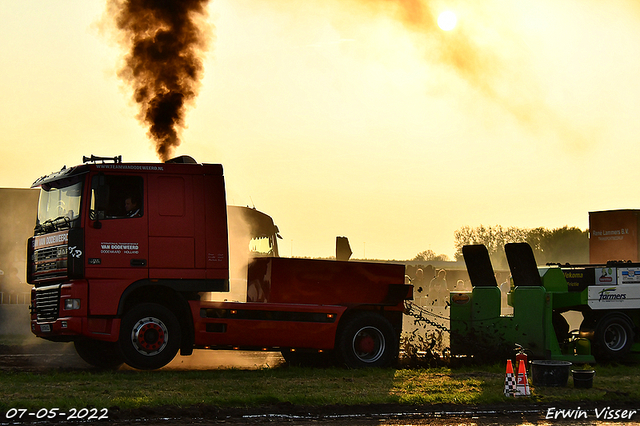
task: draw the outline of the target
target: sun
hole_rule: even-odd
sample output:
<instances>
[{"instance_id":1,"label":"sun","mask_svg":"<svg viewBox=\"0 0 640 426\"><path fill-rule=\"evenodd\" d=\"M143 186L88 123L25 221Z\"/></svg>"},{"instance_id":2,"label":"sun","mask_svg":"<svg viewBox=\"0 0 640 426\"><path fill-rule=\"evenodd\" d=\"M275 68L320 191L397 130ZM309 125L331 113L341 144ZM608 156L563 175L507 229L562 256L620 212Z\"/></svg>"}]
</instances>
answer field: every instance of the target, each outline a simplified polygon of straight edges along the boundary
<instances>
[{"instance_id":1,"label":"sun","mask_svg":"<svg viewBox=\"0 0 640 426\"><path fill-rule=\"evenodd\" d=\"M457 18L454 12L450 11L443 11L438 17L437 23L440 28L445 31L450 31L454 29L457 23Z\"/></svg>"}]
</instances>

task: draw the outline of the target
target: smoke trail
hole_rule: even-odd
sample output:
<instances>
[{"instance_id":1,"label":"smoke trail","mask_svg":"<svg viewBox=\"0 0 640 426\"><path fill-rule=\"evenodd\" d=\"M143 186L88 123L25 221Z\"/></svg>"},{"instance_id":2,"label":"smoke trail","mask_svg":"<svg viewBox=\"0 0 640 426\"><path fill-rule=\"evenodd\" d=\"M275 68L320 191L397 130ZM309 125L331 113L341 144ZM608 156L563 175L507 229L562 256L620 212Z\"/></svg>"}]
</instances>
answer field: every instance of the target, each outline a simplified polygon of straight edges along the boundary
<instances>
[{"instance_id":1,"label":"smoke trail","mask_svg":"<svg viewBox=\"0 0 640 426\"><path fill-rule=\"evenodd\" d=\"M134 92L133 97L140 109L138 119L149 128L148 135L155 143L158 156L163 162L169 159L175 149L180 143L180 131L185 128L184 120L186 109L194 100L197 95L203 73L202 54L206 51L211 28L205 23L207 0L109 0L109 12L115 19L118 29L122 31L121 44L128 50L124 66L118 75L131 86Z\"/></svg>"},{"instance_id":2,"label":"smoke trail","mask_svg":"<svg viewBox=\"0 0 640 426\"><path fill-rule=\"evenodd\" d=\"M420 36L418 40L423 45L427 59L433 63L442 64L449 67L461 78L480 91L489 96L494 96L490 81L496 71L500 69L500 62L497 56L487 48L479 46L475 41L473 35L459 25L454 31L446 32L440 29L437 22L438 17L436 11L441 4L433 0L353 0L352 3L361 5L379 15L391 17L401 23L407 29ZM465 3L457 1L454 5L461 6Z\"/></svg>"},{"instance_id":3,"label":"smoke trail","mask_svg":"<svg viewBox=\"0 0 640 426\"><path fill-rule=\"evenodd\" d=\"M489 12L483 10L483 4L466 0L453 1L451 5L457 9L468 10L475 23L467 25L461 24L450 32L440 30L435 12L444 5L436 0L352 0L352 3L366 7L378 14L393 17L407 29L418 36L419 43L423 46L426 60L447 67L472 88L488 99L496 103L525 127L536 133L550 131L563 141L566 148L575 153L593 145L597 135L595 127L585 130L570 122L565 114L552 108L545 99L542 87L533 74L528 70L530 66L526 41L502 25L493 25L498 19L488 17Z\"/></svg>"}]
</instances>

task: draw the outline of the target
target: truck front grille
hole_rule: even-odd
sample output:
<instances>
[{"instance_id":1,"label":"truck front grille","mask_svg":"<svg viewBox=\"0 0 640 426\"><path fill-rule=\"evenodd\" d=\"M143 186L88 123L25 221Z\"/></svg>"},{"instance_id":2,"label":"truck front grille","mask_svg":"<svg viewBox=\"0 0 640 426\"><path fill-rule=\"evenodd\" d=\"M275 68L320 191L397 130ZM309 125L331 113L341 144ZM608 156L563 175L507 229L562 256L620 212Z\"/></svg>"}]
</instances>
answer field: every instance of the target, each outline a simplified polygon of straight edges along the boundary
<instances>
[{"instance_id":1,"label":"truck front grille","mask_svg":"<svg viewBox=\"0 0 640 426\"><path fill-rule=\"evenodd\" d=\"M55 320L59 317L60 294L60 285L38 288L35 290L36 296L36 300L35 309L38 321L50 321Z\"/></svg>"},{"instance_id":2,"label":"truck front grille","mask_svg":"<svg viewBox=\"0 0 640 426\"><path fill-rule=\"evenodd\" d=\"M67 247L64 245L49 247L34 250L33 254L32 271L32 275L35 281L43 281L59 279L63 279L67 277L67 263L68 259L67 254Z\"/></svg>"}]
</instances>

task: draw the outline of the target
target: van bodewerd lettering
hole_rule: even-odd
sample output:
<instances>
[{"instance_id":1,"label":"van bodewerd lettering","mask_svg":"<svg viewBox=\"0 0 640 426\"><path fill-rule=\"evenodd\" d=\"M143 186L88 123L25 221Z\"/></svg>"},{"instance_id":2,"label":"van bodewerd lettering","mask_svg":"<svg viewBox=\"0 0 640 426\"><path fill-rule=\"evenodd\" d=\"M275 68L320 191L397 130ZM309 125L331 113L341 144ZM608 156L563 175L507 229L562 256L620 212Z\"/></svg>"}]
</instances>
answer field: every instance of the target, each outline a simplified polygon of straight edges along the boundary
<instances>
[{"instance_id":1,"label":"van bodewerd lettering","mask_svg":"<svg viewBox=\"0 0 640 426\"><path fill-rule=\"evenodd\" d=\"M102 242L101 245L101 254L139 254L139 244L136 242L123 243L121 242L116 243L112 242Z\"/></svg>"},{"instance_id":2,"label":"van bodewerd lettering","mask_svg":"<svg viewBox=\"0 0 640 426\"><path fill-rule=\"evenodd\" d=\"M67 243L68 239L68 232L63 232L42 236L36 237L33 241L33 247L36 249L55 245L59 245Z\"/></svg>"}]
</instances>

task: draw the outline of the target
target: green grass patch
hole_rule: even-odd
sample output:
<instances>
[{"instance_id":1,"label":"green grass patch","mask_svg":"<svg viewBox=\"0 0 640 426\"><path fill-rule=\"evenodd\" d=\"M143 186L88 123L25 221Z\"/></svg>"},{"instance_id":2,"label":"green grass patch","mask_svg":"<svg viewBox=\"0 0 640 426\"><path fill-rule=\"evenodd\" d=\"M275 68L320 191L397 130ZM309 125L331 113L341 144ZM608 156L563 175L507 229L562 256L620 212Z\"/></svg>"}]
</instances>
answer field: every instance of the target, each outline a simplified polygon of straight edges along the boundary
<instances>
[{"instance_id":1,"label":"green grass patch","mask_svg":"<svg viewBox=\"0 0 640 426\"><path fill-rule=\"evenodd\" d=\"M451 404L540 403L571 402L601 402L630 403L640 400L640 368L624 366L596 366L597 375L592 389L574 389L571 377L567 387L558 388L546 387L535 388L530 398L508 398L503 396L504 378L504 365L485 367L414 369L371 369L359 370L292 368L283 367L256 370L160 371L151 372L133 371L96 372L92 371L4 372L0 377L0 410L4 411L13 407L33 409L57 407L61 409L88 407L125 409L169 405L179 407L206 405L221 407L250 407L282 403L313 406L332 405L392 404L423 405L443 403Z\"/></svg>"}]
</instances>

